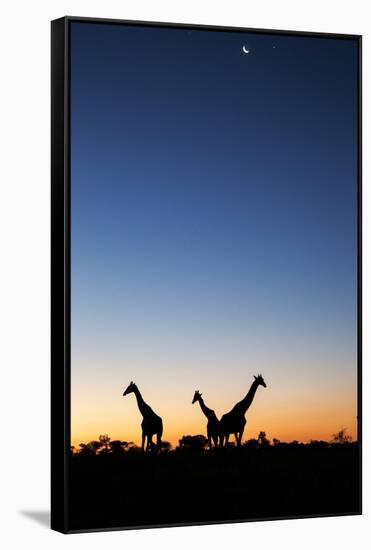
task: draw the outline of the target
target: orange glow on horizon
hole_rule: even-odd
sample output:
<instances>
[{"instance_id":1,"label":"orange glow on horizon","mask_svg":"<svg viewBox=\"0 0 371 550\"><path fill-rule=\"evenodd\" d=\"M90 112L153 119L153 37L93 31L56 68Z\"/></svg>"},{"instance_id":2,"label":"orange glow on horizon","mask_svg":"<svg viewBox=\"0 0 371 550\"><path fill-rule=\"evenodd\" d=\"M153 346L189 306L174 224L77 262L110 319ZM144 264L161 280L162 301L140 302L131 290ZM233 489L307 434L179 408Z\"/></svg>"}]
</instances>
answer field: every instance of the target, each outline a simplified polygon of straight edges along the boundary
<instances>
[{"instance_id":1,"label":"orange glow on horizon","mask_svg":"<svg viewBox=\"0 0 371 550\"><path fill-rule=\"evenodd\" d=\"M326 398L325 393L316 395L310 390L301 392L300 396L283 393L270 395L269 389L259 389L254 401L246 415L247 421L243 441L257 437L260 431L265 431L269 440L274 438L289 442L295 440L306 442L313 440L331 440L332 435L344 427L353 440L357 440L356 391L348 392L344 389ZM134 394L123 397L119 391L113 399L100 397L95 393L90 399L72 399L72 430L71 444L77 447L81 443L98 439L99 435L107 434L112 439L119 439L140 445L141 437L141 418ZM168 441L175 447L182 435L206 434L206 425L207 421L198 404L191 405L192 391L189 391L187 400L180 401L179 392L175 395L162 395L162 403L155 394L149 398L143 396L156 413L162 417L164 426L163 440ZM209 400L204 393L205 403L214 409L219 418L233 406L242 396L237 394L237 398L233 401L229 398L224 398L218 407L214 398Z\"/></svg>"}]
</instances>

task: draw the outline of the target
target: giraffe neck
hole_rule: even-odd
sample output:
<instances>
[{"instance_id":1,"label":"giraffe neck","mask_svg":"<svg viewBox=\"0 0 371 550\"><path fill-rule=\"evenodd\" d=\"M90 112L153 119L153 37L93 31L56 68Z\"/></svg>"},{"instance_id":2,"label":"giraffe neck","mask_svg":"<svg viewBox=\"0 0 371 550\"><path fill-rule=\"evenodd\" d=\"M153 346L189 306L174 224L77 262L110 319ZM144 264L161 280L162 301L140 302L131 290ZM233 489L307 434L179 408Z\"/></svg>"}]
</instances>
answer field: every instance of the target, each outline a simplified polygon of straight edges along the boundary
<instances>
[{"instance_id":1,"label":"giraffe neck","mask_svg":"<svg viewBox=\"0 0 371 550\"><path fill-rule=\"evenodd\" d=\"M213 417L213 411L206 406L204 402L202 397L198 397L200 398L198 400L202 411L207 418L210 418L212 415Z\"/></svg>"},{"instance_id":2,"label":"giraffe neck","mask_svg":"<svg viewBox=\"0 0 371 550\"><path fill-rule=\"evenodd\" d=\"M143 417L147 414L148 406L145 402L138 388L136 387L134 390L135 395L136 397L139 410L141 413Z\"/></svg>"},{"instance_id":3,"label":"giraffe neck","mask_svg":"<svg viewBox=\"0 0 371 550\"><path fill-rule=\"evenodd\" d=\"M250 389L244 398L239 404L241 412L245 413L247 411L251 404L255 396L258 387L258 383L254 380L254 381L251 386Z\"/></svg>"}]
</instances>

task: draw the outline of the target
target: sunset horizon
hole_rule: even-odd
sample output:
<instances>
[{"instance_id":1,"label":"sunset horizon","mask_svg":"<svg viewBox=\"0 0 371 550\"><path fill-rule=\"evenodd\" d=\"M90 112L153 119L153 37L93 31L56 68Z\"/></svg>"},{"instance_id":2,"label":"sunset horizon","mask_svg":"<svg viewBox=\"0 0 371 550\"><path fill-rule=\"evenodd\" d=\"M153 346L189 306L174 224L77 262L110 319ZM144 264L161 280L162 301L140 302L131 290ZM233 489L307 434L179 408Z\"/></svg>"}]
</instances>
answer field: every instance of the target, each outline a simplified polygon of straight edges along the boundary
<instances>
[{"instance_id":1,"label":"sunset horizon","mask_svg":"<svg viewBox=\"0 0 371 550\"><path fill-rule=\"evenodd\" d=\"M268 394L271 389L267 379L267 388L259 391L251 408L246 415L247 421L243 441L256 438L261 431L265 432L268 439L277 439L283 442L297 441L308 444L311 440L329 441L343 428L353 441L357 441L357 417L352 415L356 409L356 402L340 403L333 402L327 409L322 406L318 408L315 404L318 397L311 389L301 397L301 404L293 403L289 407L287 402L273 401ZM98 439L100 435L107 435L113 440L122 440L141 446L141 432L140 425L142 417L138 409L136 399L133 395L124 397L120 392L107 403L102 402L100 414L96 411L97 401L92 402L90 411L88 406L79 414L72 404L73 417L75 421L72 429L71 444L77 448L79 444ZM189 435L206 435L206 419L197 403L192 405L193 390L187 402L178 403L178 421L174 420L174 399L161 400L153 394L153 400L147 400L145 389L139 388L143 397L154 410L158 414L163 418L164 426L163 440L170 442L173 447L177 446L182 436ZM222 401L222 405L215 406L216 399L212 400L213 394L200 389L206 404L216 412L218 419L246 394L237 395L235 401L230 397ZM91 424L94 410L99 419L96 423ZM316 413L309 417L306 411L316 409ZM336 401L340 394L336 393ZM86 424L81 420L87 419ZM345 391L342 399L346 397ZM97 399L97 395L91 397ZM113 423L112 418L116 419Z\"/></svg>"}]
</instances>

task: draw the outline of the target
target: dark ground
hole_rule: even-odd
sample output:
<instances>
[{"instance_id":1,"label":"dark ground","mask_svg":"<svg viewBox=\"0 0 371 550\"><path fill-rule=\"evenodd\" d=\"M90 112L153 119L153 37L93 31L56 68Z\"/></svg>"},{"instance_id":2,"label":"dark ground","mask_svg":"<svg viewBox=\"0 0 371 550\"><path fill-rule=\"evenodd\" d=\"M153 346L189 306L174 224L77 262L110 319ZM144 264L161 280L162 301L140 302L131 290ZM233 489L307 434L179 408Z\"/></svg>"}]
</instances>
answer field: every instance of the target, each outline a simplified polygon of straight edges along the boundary
<instances>
[{"instance_id":1,"label":"dark ground","mask_svg":"<svg viewBox=\"0 0 371 550\"><path fill-rule=\"evenodd\" d=\"M282 446L255 449L241 448L219 449L213 452L201 451L174 451L157 455L142 455L137 452L126 452L121 455L79 456L71 457L70 510L70 529L74 530L203 522L236 521L258 518L270 518L292 516L347 514L359 513L359 450L357 444L318 448L314 445Z\"/></svg>"}]
</instances>

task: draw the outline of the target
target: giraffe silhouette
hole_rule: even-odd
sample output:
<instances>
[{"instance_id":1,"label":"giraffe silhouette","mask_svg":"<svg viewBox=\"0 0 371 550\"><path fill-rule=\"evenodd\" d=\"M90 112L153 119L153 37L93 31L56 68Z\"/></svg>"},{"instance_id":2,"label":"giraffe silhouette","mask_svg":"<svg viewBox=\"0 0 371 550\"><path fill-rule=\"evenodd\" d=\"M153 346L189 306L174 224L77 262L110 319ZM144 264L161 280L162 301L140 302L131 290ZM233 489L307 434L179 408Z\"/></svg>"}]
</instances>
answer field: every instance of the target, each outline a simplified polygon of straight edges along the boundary
<instances>
[{"instance_id":1,"label":"giraffe silhouette","mask_svg":"<svg viewBox=\"0 0 371 550\"><path fill-rule=\"evenodd\" d=\"M240 446L246 422L245 415L253 400L259 384L266 388L267 386L261 374L257 376L254 376L254 380L246 396L239 402L227 413L223 415L220 421L220 446L227 445L229 440L229 437L232 432L235 436L237 446Z\"/></svg>"},{"instance_id":2,"label":"giraffe silhouette","mask_svg":"<svg viewBox=\"0 0 371 550\"><path fill-rule=\"evenodd\" d=\"M162 420L144 400L137 386L131 381L129 385L123 394L125 396L130 393L134 393L136 397L139 410L143 418L141 425L142 429L142 446L141 444L142 451L144 451L145 441L147 437L146 453L151 449L160 450L161 446L161 439L163 431L163 425ZM155 448L152 439L153 435L156 435L157 441Z\"/></svg>"},{"instance_id":3,"label":"giraffe silhouette","mask_svg":"<svg viewBox=\"0 0 371 550\"><path fill-rule=\"evenodd\" d=\"M198 401L201 409L204 414L208 419L207 426L207 434L210 451L212 448L212 442L214 443L214 447L218 447L219 427L219 421L214 411L206 406L202 397L202 394L196 389L192 402L192 404Z\"/></svg>"}]
</instances>

